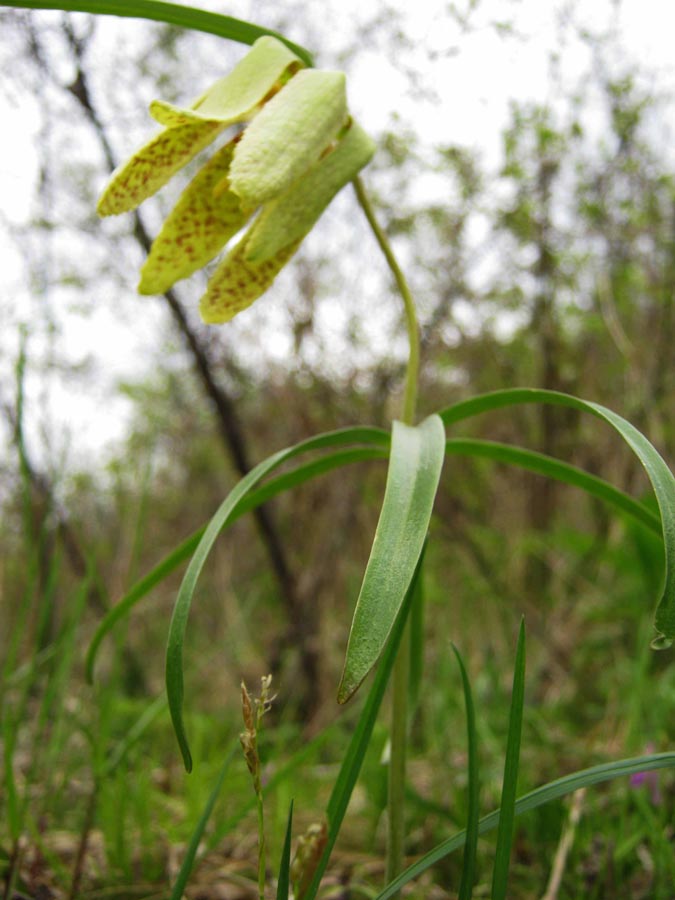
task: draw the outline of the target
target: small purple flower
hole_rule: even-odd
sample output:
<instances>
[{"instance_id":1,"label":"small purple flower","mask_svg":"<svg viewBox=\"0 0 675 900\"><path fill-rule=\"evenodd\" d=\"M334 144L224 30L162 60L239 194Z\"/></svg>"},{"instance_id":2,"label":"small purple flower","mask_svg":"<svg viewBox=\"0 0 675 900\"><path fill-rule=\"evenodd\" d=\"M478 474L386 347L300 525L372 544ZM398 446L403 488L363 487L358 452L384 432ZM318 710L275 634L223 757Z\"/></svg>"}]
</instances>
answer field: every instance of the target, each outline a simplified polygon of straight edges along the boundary
<instances>
[{"instance_id":1,"label":"small purple flower","mask_svg":"<svg viewBox=\"0 0 675 900\"><path fill-rule=\"evenodd\" d=\"M653 805L656 806L660 805L662 798L661 792L659 786L659 776L657 771L646 771L633 774L630 778L630 784L632 788L637 789L643 786L649 790L650 798ZM647 753L654 753L654 745L650 743L645 749Z\"/></svg>"}]
</instances>

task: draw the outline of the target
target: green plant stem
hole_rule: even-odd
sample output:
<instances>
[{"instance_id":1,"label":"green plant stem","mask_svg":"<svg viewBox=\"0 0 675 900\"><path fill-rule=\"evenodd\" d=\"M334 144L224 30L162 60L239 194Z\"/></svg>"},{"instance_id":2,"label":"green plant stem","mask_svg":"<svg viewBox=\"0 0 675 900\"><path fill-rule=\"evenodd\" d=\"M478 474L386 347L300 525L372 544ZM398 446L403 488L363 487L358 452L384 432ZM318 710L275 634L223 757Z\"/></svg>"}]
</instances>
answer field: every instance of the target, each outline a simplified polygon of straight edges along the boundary
<instances>
[{"instance_id":1,"label":"green plant stem","mask_svg":"<svg viewBox=\"0 0 675 900\"><path fill-rule=\"evenodd\" d=\"M410 658L410 644L407 627L394 666L393 676L392 715L388 780L388 836L386 870L387 883L402 871L404 863L406 754L408 731L408 701ZM357 176L353 182L358 201L389 267L402 298L404 306L409 345L409 353L402 410L402 421L410 425L414 424L418 388L420 357L420 344L419 329L414 301L406 279L396 259L388 239L377 221L361 179Z\"/></svg>"},{"instance_id":2,"label":"green plant stem","mask_svg":"<svg viewBox=\"0 0 675 900\"><path fill-rule=\"evenodd\" d=\"M404 634L394 665L392 688L392 718L390 738L390 756L388 774L388 831L386 869L386 883L391 881L404 869L405 851L405 795L408 718L408 694L410 659L409 624Z\"/></svg>"},{"instance_id":3,"label":"green plant stem","mask_svg":"<svg viewBox=\"0 0 675 900\"><path fill-rule=\"evenodd\" d=\"M258 824L258 884L259 900L264 900L265 896L266 870L266 849L264 819L264 804L261 784L258 778L256 786L257 812Z\"/></svg>"},{"instance_id":4,"label":"green plant stem","mask_svg":"<svg viewBox=\"0 0 675 900\"><path fill-rule=\"evenodd\" d=\"M409 344L409 352L402 412L402 421L411 426L414 422L418 387L420 352L419 329L414 301L405 277L399 266L387 237L377 221L372 207L362 182L357 175L353 182L357 198L380 248L393 275L404 304Z\"/></svg>"}]
</instances>

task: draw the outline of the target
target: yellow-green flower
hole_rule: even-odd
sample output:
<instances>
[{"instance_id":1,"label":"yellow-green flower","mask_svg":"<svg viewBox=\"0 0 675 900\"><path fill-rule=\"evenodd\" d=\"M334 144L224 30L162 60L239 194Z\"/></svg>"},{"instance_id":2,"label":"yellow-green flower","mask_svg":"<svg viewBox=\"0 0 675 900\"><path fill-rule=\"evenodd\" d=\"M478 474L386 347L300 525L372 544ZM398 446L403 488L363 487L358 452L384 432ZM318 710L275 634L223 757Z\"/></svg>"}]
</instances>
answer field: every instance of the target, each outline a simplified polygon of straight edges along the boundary
<instances>
[{"instance_id":1,"label":"yellow-green flower","mask_svg":"<svg viewBox=\"0 0 675 900\"><path fill-rule=\"evenodd\" d=\"M165 222L141 271L140 294L162 293L181 278L187 277L213 259L254 215L248 229L215 270L200 304L201 315L208 324L226 322L265 292L338 191L368 162L374 151L374 143L348 115L344 73L305 69L302 61L277 39L263 36L234 69L186 109L155 100L149 111L164 128L114 173L97 206L101 216L133 210L232 124L249 122L246 128L217 150L189 184Z\"/></svg>"}]
</instances>

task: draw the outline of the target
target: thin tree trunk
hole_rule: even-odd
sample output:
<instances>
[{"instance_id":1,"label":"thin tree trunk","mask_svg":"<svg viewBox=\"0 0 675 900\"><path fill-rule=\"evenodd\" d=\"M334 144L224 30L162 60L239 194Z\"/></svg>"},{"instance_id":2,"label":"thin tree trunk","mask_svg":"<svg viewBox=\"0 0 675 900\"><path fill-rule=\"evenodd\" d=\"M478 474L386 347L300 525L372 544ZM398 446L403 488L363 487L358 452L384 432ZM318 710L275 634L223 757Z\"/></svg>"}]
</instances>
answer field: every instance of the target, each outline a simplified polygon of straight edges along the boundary
<instances>
[{"instance_id":1,"label":"thin tree trunk","mask_svg":"<svg viewBox=\"0 0 675 900\"><path fill-rule=\"evenodd\" d=\"M306 708L314 704L313 689L318 682L318 658L311 650L311 635L308 628L312 620L307 614L275 523L270 505L266 504L253 511L254 520L266 550L288 620L288 627L278 644L279 650L293 644L299 652L307 697ZM233 403L216 376L207 345L191 325L176 292L170 288L163 294L176 326L192 359L193 364L206 395L211 403L222 442L238 473L243 476L250 470L251 466L244 433ZM114 171L117 163L104 126L88 90L88 79L84 63L85 42L74 33L69 20L64 18L63 30L73 54L77 75L67 89L77 100L96 134L109 170ZM147 254L151 245L151 239L140 215L137 211L134 215L134 237ZM275 653L274 668L280 668L283 654Z\"/></svg>"}]
</instances>

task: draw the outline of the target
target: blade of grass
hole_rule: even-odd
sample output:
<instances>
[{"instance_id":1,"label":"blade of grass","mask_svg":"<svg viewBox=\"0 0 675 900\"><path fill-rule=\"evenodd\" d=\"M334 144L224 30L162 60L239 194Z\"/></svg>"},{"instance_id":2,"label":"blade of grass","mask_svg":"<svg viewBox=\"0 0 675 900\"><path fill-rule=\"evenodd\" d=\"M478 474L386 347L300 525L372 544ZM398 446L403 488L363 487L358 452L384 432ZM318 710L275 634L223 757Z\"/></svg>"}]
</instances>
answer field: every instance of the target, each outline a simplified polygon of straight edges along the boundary
<instances>
[{"instance_id":1,"label":"blade of grass","mask_svg":"<svg viewBox=\"0 0 675 900\"><path fill-rule=\"evenodd\" d=\"M132 748L140 739L148 728L165 708L167 704L166 697L162 694L156 698L143 712L136 721L128 730L124 737L109 755L104 764L97 778L101 779L110 775L124 759Z\"/></svg>"},{"instance_id":2,"label":"blade of grass","mask_svg":"<svg viewBox=\"0 0 675 900\"><path fill-rule=\"evenodd\" d=\"M91 572L67 595L63 608L64 620L56 637L58 651L50 668L38 708L33 714L36 730L31 766L24 782L26 794L25 806L27 807L32 782L39 782L42 791L50 792L54 775L62 759L68 739L73 736L67 708L67 699L75 668L79 661L79 636L91 586ZM49 602L47 595L44 602Z\"/></svg>"},{"instance_id":3,"label":"blade of grass","mask_svg":"<svg viewBox=\"0 0 675 900\"><path fill-rule=\"evenodd\" d=\"M389 434L378 429L347 429L333 434L345 439L342 443L347 443L347 433L354 435L354 442L371 442L371 447L358 447L336 452L300 465L291 472L285 473L252 491L238 502L224 526L231 524L241 516L275 496L341 466L356 462L387 457ZM130 589L109 611L99 624L88 649L85 665L87 680L93 682L95 662L101 643L114 626L123 618L148 594L194 553L206 529L204 525L185 539L146 575L134 584Z\"/></svg>"},{"instance_id":4,"label":"blade of grass","mask_svg":"<svg viewBox=\"0 0 675 900\"><path fill-rule=\"evenodd\" d=\"M226 773L232 760L239 749L239 743L237 739L232 745L225 758L217 779L202 813L193 832L177 877L172 890L170 900L181 900L193 867L201 839L223 784Z\"/></svg>"},{"instance_id":5,"label":"blade of grass","mask_svg":"<svg viewBox=\"0 0 675 900\"><path fill-rule=\"evenodd\" d=\"M636 455L646 471L655 493L660 512L665 553L665 578L663 592L656 610L655 627L657 634L651 645L656 649L663 649L671 646L675 635L675 479L663 459L647 439L629 422L605 407L564 393L539 389L527 389L520 388L503 390L481 395L448 408L439 413L446 426L488 411L525 403L542 403L564 406L589 413L611 425L621 436Z\"/></svg>"},{"instance_id":6,"label":"blade of grass","mask_svg":"<svg viewBox=\"0 0 675 900\"><path fill-rule=\"evenodd\" d=\"M342 678L338 690L338 703L344 703L353 695L379 658L412 580L426 536L444 459L445 436L441 420L435 415L415 427L394 421L388 474L383 503L373 543L351 625Z\"/></svg>"},{"instance_id":7,"label":"blade of grass","mask_svg":"<svg viewBox=\"0 0 675 900\"><path fill-rule=\"evenodd\" d=\"M94 683L94 669L99 649L104 639L117 623L130 613L134 606L164 580L193 553L206 527L204 526L190 535L165 557L146 575L141 578L106 614L97 627L88 649L85 662L86 677L89 683Z\"/></svg>"},{"instance_id":8,"label":"blade of grass","mask_svg":"<svg viewBox=\"0 0 675 900\"><path fill-rule=\"evenodd\" d=\"M492 900L505 900L507 888L514 828L517 781L518 777L524 701L525 659L525 639L524 620L521 618L517 647L514 673L502 791L492 887Z\"/></svg>"},{"instance_id":9,"label":"blade of grass","mask_svg":"<svg viewBox=\"0 0 675 900\"><path fill-rule=\"evenodd\" d=\"M476 439L453 438L446 441L446 453L491 459L496 462L517 466L530 471L582 489L591 495L604 501L630 516L660 536L662 531L660 518L646 506L604 480L570 464L544 454L524 448L498 442Z\"/></svg>"},{"instance_id":10,"label":"blade of grass","mask_svg":"<svg viewBox=\"0 0 675 900\"><path fill-rule=\"evenodd\" d=\"M292 829L293 807L293 801L291 800L286 831L279 872L276 896L277 900L288 900L289 895L290 877L290 866Z\"/></svg>"},{"instance_id":11,"label":"blade of grass","mask_svg":"<svg viewBox=\"0 0 675 900\"><path fill-rule=\"evenodd\" d=\"M5 792L4 806L5 810L5 818L12 842L18 842L21 829L21 819L18 793L13 764L17 733L15 723L7 723L6 718L2 723L3 741L3 760Z\"/></svg>"},{"instance_id":12,"label":"blade of grass","mask_svg":"<svg viewBox=\"0 0 675 900\"><path fill-rule=\"evenodd\" d=\"M43 666L47 666L58 652L58 646L56 642L53 642L35 654L32 659L23 663L3 680L5 687L10 688L20 686L22 682L33 677Z\"/></svg>"},{"instance_id":13,"label":"blade of grass","mask_svg":"<svg viewBox=\"0 0 675 900\"><path fill-rule=\"evenodd\" d=\"M468 774L468 812L461 881L457 900L471 900L475 878L475 871L478 835L479 809L479 776L475 712L470 684L464 663L458 650L453 643L452 647L460 670L463 688L467 720Z\"/></svg>"},{"instance_id":14,"label":"blade of grass","mask_svg":"<svg viewBox=\"0 0 675 900\"><path fill-rule=\"evenodd\" d=\"M373 729L403 634L415 589L423 565L424 547L412 582L391 633L387 645L378 665L374 679L343 760L327 806L328 830L327 842L311 883L303 900L314 900L338 835L372 735Z\"/></svg>"},{"instance_id":15,"label":"blade of grass","mask_svg":"<svg viewBox=\"0 0 675 900\"><path fill-rule=\"evenodd\" d=\"M314 64L309 50L295 44L277 32L243 20L193 7L154 0L17 0L17 2L0 2L0 6L24 8L85 12L97 15L138 18L162 22L183 28L211 34L223 38L250 45L263 35L271 35L279 39L310 66Z\"/></svg>"},{"instance_id":16,"label":"blade of grass","mask_svg":"<svg viewBox=\"0 0 675 900\"><path fill-rule=\"evenodd\" d=\"M640 773L675 767L675 752L659 753L602 764L564 776L532 791L518 799L515 805L515 815L521 815L582 788L618 778ZM434 848L414 863L383 890L373 900L388 900L410 882L421 875L446 856L465 845L466 839L466 830L462 830ZM479 834L483 834L498 826L500 813L497 809L479 821Z\"/></svg>"},{"instance_id":17,"label":"blade of grass","mask_svg":"<svg viewBox=\"0 0 675 900\"><path fill-rule=\"evenodd\" d=\"M7 819L12 836L16 837L16 829L23 830L30 799L41 765L51 778L54 767L50 759L60 746L59 739L65 728L63 713L64 688L74 664L76 632L81 620L89 584L85 578L69 595L63 604L63 621L55 635L56 650L44 688L40 693L37 678L37 650L44 642L53 624L53 615L60 564L59 558L56 554L50 561L38 606L34 611L37 621L31 636L31 646L25 649L31 653L31 676L25 680L12 708L8 706L2 716L2 729L5 740L5 754L7 793ZM29 718L33 724L35 737L27 768L23 767L21 778L17 780L13 768L13 755L18 733Z\"/></svg>"},{"instance_id":18,"label":"blade of grass","mask_svg":"<svg viewBox=\"0 0 675 900\"><path fill-rule=\"evenodd\" d=\"M420 573L415 582L415 588L411 603L409 632L410 650L408 705L409 719L411 723L417 710L423 677L425 641L424 629L425 617L425 600L423 572Z\"/></svg>"}]
</instances>

